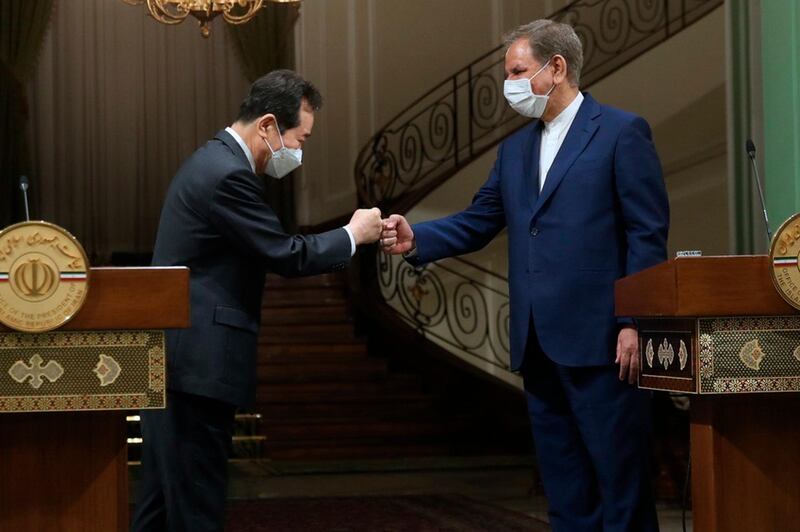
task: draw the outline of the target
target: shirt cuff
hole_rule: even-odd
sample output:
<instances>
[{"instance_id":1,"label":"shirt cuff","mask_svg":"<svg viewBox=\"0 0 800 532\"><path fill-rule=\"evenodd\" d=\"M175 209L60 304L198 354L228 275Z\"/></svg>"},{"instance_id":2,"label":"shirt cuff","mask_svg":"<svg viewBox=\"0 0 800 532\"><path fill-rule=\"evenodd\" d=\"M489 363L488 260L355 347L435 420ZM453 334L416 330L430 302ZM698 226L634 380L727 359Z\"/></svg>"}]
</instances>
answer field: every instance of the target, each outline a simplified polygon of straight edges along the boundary
<instances>
[{"instance_id":1,"label":"shirt cuff","mask_svg":"<svg viewBox=\"0 0 800 532\"><path fill-rule=\"evenodd\" d=\"M402 254L404 259L409 259L417 257L418 254L416 246L413 249Z\"/></svg>"},{"instance_id":2,"label":"shirt cuff","mask_svg":"<svg viewBox=\"0 0 800 532\"><path fill-rule=\"evenodd\" d=\"M343 228L347 233L349 237L351 245L351 258L355 253L357 248L355 238L351 230L348 226L343 226Z\"/></svg>"}]
</instances>

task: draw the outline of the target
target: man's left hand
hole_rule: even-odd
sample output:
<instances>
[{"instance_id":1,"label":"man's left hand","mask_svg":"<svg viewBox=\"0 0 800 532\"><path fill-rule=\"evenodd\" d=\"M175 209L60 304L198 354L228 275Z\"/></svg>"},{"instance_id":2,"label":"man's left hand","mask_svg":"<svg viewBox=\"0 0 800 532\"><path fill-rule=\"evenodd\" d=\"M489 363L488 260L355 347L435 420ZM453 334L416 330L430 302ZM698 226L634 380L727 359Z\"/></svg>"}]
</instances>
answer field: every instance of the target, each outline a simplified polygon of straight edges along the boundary
<instances>
[{"instance_id":1,"label":"man's left hand","mask_svg":"<svg viewBox=\"0 0 800 532\"><path fill-rule=\"evenodd\" d=\"M635 384L640 366L638 332L635 327L627 326L621 329L618 335L618 340L616 350L616 358L615 363L620 365L619 379L623 381L627 379L630 384Z\"/></svg>"}]
</instances>

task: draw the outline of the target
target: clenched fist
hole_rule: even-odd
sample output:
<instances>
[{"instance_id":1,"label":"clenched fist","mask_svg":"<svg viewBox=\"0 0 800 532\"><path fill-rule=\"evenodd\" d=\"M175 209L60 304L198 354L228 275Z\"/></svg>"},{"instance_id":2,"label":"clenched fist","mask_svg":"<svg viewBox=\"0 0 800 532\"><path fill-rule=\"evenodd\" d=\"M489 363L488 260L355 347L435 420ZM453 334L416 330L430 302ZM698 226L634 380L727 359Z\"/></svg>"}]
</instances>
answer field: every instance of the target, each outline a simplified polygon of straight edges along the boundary
<instances>
[{"instance_id":1,"label":"clenched fist","mask_svg":"<svg viewBox=\"0 0 800 532\"><path fill-rule=\"evenodd\" d=\"M384 220L383 225L383 230L381 236L381 247L386 254L399 254L408 252L412 250L416 247L413 230L407 221L403 216L395 214Z\"/></svg>"},{"instance_id":2,"label":"clenched fist","mask_svg":"<svg viewBox=\"0 0 800 532\"><path fill-rule=\"evenodd\" d=\"M347 226L353 234L357 245L374 243L380 238L382 227L381 213L377 207L370 209L360 209L356 210Z\"/></svg>"}]
</instances>

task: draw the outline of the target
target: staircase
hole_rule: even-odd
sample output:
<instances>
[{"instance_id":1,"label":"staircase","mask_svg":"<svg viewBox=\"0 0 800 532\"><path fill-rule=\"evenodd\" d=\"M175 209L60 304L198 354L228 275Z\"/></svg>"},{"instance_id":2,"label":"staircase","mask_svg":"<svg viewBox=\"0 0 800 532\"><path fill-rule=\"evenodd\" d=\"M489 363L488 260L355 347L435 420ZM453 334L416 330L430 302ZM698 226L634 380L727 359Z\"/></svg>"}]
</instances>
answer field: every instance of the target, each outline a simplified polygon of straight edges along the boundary
<instances>
[{"instance_id":1,"label":"staircase","mask_svg":"<svg viewBox=\"0 0 800 532\"><path fill-rule=\"evenodd\" d=\"M255 409L260 415L266 457L275 460L327 460L351 458L385 458L443 454L449 451L448 439L458 421L444 419L435 395L425 392L420 378L412 374L391 372L389 358L369 356L366 339L356 330L348 302L346 276L339 274L291 280L269 275L265 288L259 344L257 397Z\"/></svg>"},{"instance_id":2,"label":"staircase","mask_svg":"<svg viewBox=\"0 0 800 532\"><path fill-rule=\"evenodd\" d=\"M409 366L406 361L420 355L386 337L369 343L356 325L351 308L347 273L306 278L286 279L270 274L265 285L258 353L256 403L250 412L236 413L231 460L318 461L350 459L379 459L487 454L504 455L529 453L530 445L524 407L517 394L494 390L495 385L453 373L450 367L436 370L436 364L425 361L422 369ZM138 415L129 415L128 420L129 463L138 464L141 453L141 438Z\"/></svg>"}]
</instances>

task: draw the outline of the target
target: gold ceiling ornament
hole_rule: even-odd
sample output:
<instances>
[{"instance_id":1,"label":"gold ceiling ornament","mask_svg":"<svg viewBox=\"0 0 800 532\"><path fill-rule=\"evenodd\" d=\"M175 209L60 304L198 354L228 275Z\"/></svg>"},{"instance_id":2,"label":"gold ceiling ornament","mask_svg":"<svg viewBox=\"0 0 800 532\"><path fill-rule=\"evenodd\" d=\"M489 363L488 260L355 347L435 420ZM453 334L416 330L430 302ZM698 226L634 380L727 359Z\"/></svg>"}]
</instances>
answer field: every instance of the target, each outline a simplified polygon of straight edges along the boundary
<instances>
[{"instance_id":1,"label":"gold ceiling ornament","mask_svg":"<svg viewBox=\"0 0 800 532\"><path fill-rule=\"evenodd\" d=\"M302 0L121 0L127 4L132 5L146 4L149 15L159 22L172 25L181 23L189 14L197 19L203 37L207 38L210 34L210 22L221 14L225 21L232 24L242 24L252 19L267 2L276 3L298 3Z\"/></svg>"}]
</instances>

